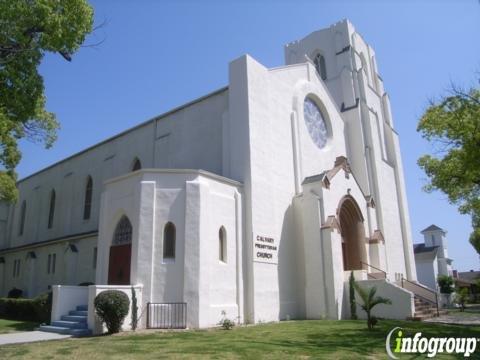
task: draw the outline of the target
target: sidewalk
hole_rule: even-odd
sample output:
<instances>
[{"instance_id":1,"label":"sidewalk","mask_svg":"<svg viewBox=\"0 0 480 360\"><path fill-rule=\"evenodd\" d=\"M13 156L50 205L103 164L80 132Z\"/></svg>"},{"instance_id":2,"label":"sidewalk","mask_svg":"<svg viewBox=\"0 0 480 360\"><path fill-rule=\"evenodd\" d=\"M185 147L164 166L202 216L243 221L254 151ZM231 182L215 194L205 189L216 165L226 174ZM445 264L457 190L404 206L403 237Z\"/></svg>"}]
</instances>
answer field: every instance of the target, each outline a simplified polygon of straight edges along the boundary
<instances>
[{"instance_id":1,"label":"sidewalk","mask_svg":"<svg viewBox=\"0 0 480 360\"><path fill-rule=\"evenodd\" d=\"M26 332L18 332L6 334L0 334L0 346L2 345L20 343L36 342L39 341L54 340L70 338L72 335L65 335L59 334L40 331L30 331Z\"/></svg>"}]
</instances>

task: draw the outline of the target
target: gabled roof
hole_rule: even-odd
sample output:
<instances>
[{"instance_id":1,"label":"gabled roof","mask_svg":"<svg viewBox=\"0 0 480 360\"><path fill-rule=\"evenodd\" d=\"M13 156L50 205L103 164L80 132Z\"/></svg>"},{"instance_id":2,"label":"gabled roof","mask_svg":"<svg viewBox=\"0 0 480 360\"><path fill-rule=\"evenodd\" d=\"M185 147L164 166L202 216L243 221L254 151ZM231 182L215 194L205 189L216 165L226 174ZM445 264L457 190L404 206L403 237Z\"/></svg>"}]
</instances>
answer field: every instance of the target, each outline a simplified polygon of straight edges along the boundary
<instances>
[{"instance_id":1,"label":"gabled roof","mask_svg":"<svg viewBox=\"0 0 480 360\"><path fill-rule=\"evenodd\" d=\"M437 226L433 224L429 226L420 232L423 234L424 232L435 231L439 231L439 230L443 232L445 232L444 230Z\"/></svg>"},{"instance_id":2,"label":"gabled roof","mask_svg":"<svg viewBox=\"0 0 480 360\"><path fill-rule=\"evenodd\" d=\"M432 252L432 253L435 252L435 254L438 250L439 246L425 246L424 242L419 244L413 244L414 248L414 252L415 254Z\"/></svg>"}]
</instances>

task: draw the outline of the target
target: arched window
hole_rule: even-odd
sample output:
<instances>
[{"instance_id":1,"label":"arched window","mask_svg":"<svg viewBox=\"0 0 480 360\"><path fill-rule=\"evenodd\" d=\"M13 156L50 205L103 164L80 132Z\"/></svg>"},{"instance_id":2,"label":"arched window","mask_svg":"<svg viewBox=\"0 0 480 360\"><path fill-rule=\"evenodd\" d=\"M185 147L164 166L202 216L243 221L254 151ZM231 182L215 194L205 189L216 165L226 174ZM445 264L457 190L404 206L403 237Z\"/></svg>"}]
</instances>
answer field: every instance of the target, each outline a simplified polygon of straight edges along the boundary
<instances>
[{"instance_id":1,"label":"arched window","mask_svg":"<svg viewBox=\"0 0 480 360\"><path fill-rule=\"evenodd\" d=\"M91 212L92 198L93 186L93 182L91 176L88 176L85 191L84 208L83 219L85 220L90 219Z\"/></svg>"},{"instance_id":2,"label":"arched window","mask_svg":"<svg viewBox=\"0 0 480 360\"><path fill-rule=\"evenodd\" d=\"M326 80L327 79L326 66L324 55L318 54L314 57L314 61L315 67L322 80Z\"/></svg>"},{"instance_id":3,"label":"arched window","mask_svg":"<svg viewBox=\"0 0 480 360\"><path fill-rule=\"evenodd\" d=\"M136 171L141 169L142 167L142 165L139 159L137 158L136 157L133 163L132 170L132 171Z\"/></svg>"},{"instance_id":4,"label":"arched window","mask_svg":"<svg viewBox=\"0 0 480 360\"><path fill-rule=\"evenodd\" d=\"M132 226L127 216L122 216L115 229L115 230L112 242L112 246L130 244L132 239Z\"/></svg>"},{"instance_id":5,"label":"arched window","mask_svg":"<svg viewBox=\"0 0 480 360\"><path fill-rule=\"evenodd\" d=\"M222 262L226 263L227 261L227 254L226 231L224 227L222 225L219 230L219 260Z\"/></svg>"},{"instance_id":6,"label":"arched window","mask_svg":"<svg viewBox=\"0 0 480 360\"><path fill-rule=\"evenodd\" d=\"M163 258L166 259L174 259L175 257L175 253L176 231L175 226L173 223L169 222L165 225L164 231L163 252Z\"/></svg>"},{"instance_id":7,"label":"arched window","mask_svg":"<svg viewBox=\"0 0 480 360\"><path fill-rule=\"evenodd\" d=\"M49 208L48 225L48 229L52 228L53 224L55 211L55 207L56 195L55 190L52 190L50 194L50 204Z\"/></svg>"},{"instance_id":8,"label":"arched window","mask_svg":"<svg viewBox=\"0 0 480 360\"><path fill-rule=\"evenodd\" d=\"M21 206L20 215L19 230L18 232L20 236L23 235L24 229L25 220L26 214L26 201L23 201Z\"/></svg>"}]
</instances>

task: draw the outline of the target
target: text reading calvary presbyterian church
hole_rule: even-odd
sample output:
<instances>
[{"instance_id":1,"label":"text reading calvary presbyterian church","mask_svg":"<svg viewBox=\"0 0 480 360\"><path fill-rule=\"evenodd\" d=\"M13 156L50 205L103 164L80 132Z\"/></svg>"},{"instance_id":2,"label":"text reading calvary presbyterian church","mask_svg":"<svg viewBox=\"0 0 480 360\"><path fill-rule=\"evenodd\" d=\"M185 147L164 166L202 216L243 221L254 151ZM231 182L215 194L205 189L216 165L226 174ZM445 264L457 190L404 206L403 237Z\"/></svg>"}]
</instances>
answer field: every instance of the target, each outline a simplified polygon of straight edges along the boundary
<instances>
[{"instance_id":1,"label":"text reading calvary presbyterian church","mask_svg":"<svg viewBox=\"0 0 480 360\"><path fill-rule=\"evenodd\" d=\"M262 236L258 235L254 238L253 257L254 261L274 264L278 264L278 250L277 245L274 239L270 237Z\"/></svg>"}]
</instances>

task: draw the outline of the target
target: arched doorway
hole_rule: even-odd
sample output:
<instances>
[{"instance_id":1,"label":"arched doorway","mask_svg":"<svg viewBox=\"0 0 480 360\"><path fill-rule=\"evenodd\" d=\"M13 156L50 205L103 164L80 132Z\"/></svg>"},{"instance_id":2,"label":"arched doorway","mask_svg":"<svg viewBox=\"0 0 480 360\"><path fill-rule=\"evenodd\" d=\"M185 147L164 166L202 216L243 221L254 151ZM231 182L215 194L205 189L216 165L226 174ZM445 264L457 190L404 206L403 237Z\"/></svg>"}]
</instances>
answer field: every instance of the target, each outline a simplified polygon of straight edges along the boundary
<instances>
[{"instance_id":1,"label":"arched doorway","mask_svg":"<svg viewBox=\"0 0 480 360\"><path fill-rule=\"evenodd\" d=\"M109 262L108 284L113 285L130 285L131 248L132 230L132 226L127 216L122 216L115 229L110 249Z\"/></svg>"},{"instance_id":2,"label":"arched doorway","mask_svg":"<svg viewBox=\"0 0 480 360\"><path fill-rule=\"evenodd\" d=\"M364 225L364 220L361 212L354 198L349 195L347 195L340 201L338 215L340 225L342 241L342 250L344 270L358 270L362 269L362 262L366 262L365 232Z\"/></svg>"}]
</instances>

